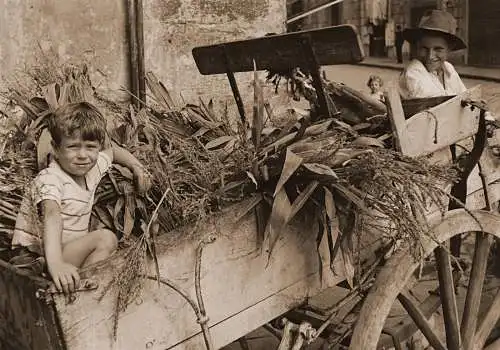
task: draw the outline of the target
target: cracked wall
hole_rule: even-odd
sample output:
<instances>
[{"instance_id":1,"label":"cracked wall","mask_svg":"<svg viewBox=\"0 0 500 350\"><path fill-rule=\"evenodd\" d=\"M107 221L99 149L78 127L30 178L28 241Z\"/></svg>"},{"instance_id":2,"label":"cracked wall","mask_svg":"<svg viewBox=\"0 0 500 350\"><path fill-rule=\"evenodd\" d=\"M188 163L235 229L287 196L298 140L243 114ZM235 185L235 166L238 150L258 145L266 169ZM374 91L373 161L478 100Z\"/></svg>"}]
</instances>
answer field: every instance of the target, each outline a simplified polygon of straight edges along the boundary
<instances>
[{"instance_id":1,"label":"cracked wall","mask_svg":"<svg viewBox=\"0 0 500 350\"><path fill-rule=\"evenodd\" d=\"M128 51L126 31L126 0L109 0L101 2L86 0L0 0L1 11L0 16L0 59L2 66L0 74L4 77L1 84L4 88L13 72L20 71L44 59L44 54L57 58L58 62L85 60L91 64L93 81L101 90L117 92L120 88L128 86ZM171 91L174 98L194 99L198 96L231 96L226 76L203 76L199 74L191 54L192 47L225 41L237 40L261 36L269 32L284 32L286 13L285 0L167 0L144 0L145 59L147 71L153 71ZM248 74L236 74L243 91L247 89L249 81Z\"/></svg>"}]
</instances>

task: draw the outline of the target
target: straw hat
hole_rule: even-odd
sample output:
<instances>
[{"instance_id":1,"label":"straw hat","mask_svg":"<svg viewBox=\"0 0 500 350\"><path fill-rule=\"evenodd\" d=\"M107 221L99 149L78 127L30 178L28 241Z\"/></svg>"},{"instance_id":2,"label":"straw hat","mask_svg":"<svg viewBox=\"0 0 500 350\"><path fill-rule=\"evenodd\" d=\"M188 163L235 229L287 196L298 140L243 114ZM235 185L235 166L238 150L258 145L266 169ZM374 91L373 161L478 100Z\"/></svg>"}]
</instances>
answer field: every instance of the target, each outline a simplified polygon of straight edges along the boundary
<instances>
[{"instance_id":1,"label":"straw hat","mask_svg":"<svg viewBox=\"0 0 500 350\"><path fill-rule=\"evenodd\" d=\"M405 29L403 33L404 39L412 43L417 41L426 34L433 35L438 35L443 37L448 41L451 51L459 50L466 48L466 44L461 38L456 35L456 31L457 23L454 17L448 12L440 10L433 10L422 17L417 28L413 28Z\"/></svg>"}]
</instances>

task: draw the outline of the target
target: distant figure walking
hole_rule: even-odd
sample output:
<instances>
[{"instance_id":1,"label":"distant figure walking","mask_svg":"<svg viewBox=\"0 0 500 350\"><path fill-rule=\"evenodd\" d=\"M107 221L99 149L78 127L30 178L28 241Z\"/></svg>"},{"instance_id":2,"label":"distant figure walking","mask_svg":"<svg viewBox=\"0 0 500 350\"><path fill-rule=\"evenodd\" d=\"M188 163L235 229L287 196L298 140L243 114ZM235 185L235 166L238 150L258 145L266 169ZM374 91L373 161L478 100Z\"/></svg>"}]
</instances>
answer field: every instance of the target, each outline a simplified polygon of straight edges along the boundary
<instances>
[{"instance_id":1,"label":"distant figure walking","mask_svg":"<svg viewBox=\"0 0 500 350\"><path fill-rule=\"evenodd\" d=\"M404 38L402 29L401 25L397 25L396 27L395 36L395 44L397 60L397 63L403 63L403 54L402 49L404 42Z\"/></svg>"}]
</instances>

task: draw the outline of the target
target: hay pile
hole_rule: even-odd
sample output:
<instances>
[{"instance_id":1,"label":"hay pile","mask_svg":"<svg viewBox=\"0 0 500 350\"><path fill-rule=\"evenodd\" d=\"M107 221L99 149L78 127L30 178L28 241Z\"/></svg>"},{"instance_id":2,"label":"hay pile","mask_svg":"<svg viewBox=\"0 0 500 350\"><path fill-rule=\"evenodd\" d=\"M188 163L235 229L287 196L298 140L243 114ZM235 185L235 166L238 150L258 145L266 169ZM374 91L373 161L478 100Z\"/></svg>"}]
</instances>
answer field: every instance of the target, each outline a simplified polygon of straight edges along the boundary
<instances>
[{"instance_id":1,"label":"hay pile","mask_svg":"<svg viewBox=\"0 0 500 350\"><path fill-rule=\"evenodd\" d=\"M222 207L250 197L254 198L246 213L256 210L260 229L258 233L267 254L272 254L274 245L287 224L299 213L306 212L321 223L317 238L329 240L331 262L340 251L344 259L348 279L353 285L356 273L354 236L366 231L361 217L375 213L385 218L383 229L391 240L402 239L416 245L427 230L420 218L430 200L443 208L441 184L455 178L452 169L429 165L425 160L404 158L390 149L389 128L383 104L364 99L363 95L342 85L324 80L330 101L341 113L330 118L317 114L315 93L307 76L295 73L293 94L305 97L311 103L311 112L290 111L290 119L277 122L263 96L264 84L255 72L253 118L251 123L240 122L234 127L235 116L229 115L227 107L217 115L213 102L176 106L161 82L151 73L146 76L151 99L139 110L110 101L98 94L92 86L85 65L60 68L39 68L30 91L12 88L5 96L23 111L15 117L15 108L6 108L1 113L9 120L8 135L2 143L0 158L0 247L9 247L15 217L25 186L45 160L36 154L44 154L47 144L39 138L45 126L45 119L52 109L62 104L84 100L96 104L109 120L109 134L114 141L131 151L146 167L153 177L153 187L146 196L135 194L130 171L116 165L97 190L93 216L96 222L120 234L122 244L129 247L129 255L141 260L154 255L154 239L156 234L166 234L177 227L201 220ZM127 266L118 273L114 283L118 285L117 310L122 311L138 292L144 263L134 261L134 267ZM340 232L340 238L333 242L334 232Z\"/></svg>"}]
</instances>

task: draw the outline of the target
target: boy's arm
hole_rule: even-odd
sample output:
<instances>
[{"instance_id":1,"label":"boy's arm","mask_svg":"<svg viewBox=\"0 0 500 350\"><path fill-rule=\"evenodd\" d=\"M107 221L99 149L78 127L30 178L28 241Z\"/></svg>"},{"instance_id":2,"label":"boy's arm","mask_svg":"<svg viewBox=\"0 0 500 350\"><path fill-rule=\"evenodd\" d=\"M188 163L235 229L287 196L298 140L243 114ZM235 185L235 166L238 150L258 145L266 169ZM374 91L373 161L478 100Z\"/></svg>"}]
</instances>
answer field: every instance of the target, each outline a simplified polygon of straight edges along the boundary
<instances>
[{"instance_id":1,"label":"boy's arm","mask_svg":"<svg viewBox=\"0 0 500 350\"><path fill-rule=\"evenodd\" d=\"M65 262L63 259L61 242L62 240L62 219L59 204L54 200L44 200L41 202L43 218L43 237L45 256L49 272L58 290L67 294L74 291L79 284L80 279L77 268L73 265Z\"/></svg>"},{"instance_id":2,"label":"boy's arm","mask_svg":"<svg viewBox=\"0 0 500 350\"><path fill-rule=\"evenodd\" d=\"M113 161L128 168L132 171L134 175L134 179L136 187L139 192L145 192L149 189L151 185L150 178L146 170L139 160L134 156L127 150L121 147L114 143L112 143Z\"/></svg>"}]
</instances>

